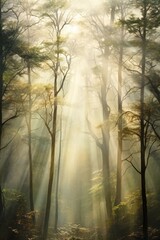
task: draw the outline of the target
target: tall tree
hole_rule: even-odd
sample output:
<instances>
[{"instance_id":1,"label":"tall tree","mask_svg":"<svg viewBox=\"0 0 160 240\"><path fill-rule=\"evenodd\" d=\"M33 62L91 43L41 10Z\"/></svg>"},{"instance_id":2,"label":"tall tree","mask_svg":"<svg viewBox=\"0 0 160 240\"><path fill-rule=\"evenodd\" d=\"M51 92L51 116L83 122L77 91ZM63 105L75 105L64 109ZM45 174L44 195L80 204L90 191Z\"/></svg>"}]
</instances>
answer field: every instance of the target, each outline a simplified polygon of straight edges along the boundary
<instances>
[{"instance_id":1,"label":"tall tree","mask_svg":"<svg viewBox=\"0 0 160 240\"><path fill-rule=\"evenodd\" d=\"M19 50L19 54L23 60L26 71L28 82L27 86L29 91L25 92L26 95L27 93L27 99L25 99L25 103L24 104L22 100L22 108L23 114L25 118L27 128L28 136L28 149L29 169L29 193L30 209L33 213L32 216L33 222L35 222L34 210L33 181L33 166L32 147L32 113L32 109L35 99L34 101L35 96L32 96L32 82L31 71L34 69L39 68L41 67L41 63L45 60L45 55L41 54L41 50L39 47L29 46L28 47L28 43L24 43L23 46L21 46Z\"/></svg>"},{"instance_id":2,"label":"tall tree","mask_svg":"<svg viewBox=\"0 0 160 240\"><path fill-rule=\"evenodd\" d=\"M20 36L23 30L24 30L21 24L20 16L22 13L21 9L19 9L19 5L14 3L12 3L8 0L9 1L1 1L1 56L1 89L1 115L3 111L5 103L5 95L11 82L18 76L21 76L24 72L24 66L25 65L21 64L21 59L18 57L19 53L18 51L19 47L22 43L22 39L20 39ZM12 111L10 115L6 117L2 116L1 116L2 120L1 128L5 126L6 123L11 120L17 117L17 112ZM1 144L1 149L5 148L6 147ZM1 135L2 133L2 128L1 130Z\"/></svg>"},{"instance_id":3,"label":"tall tree","mask_svg":"<svg viewBox=\"0 0 160 240\"><path fill-rule=\"evenodd\" d=\"M40 62L44 61L44 57L40 54L40 48L36 47L32 47L31 45L33 45L31 37L31 26L35 26L38 22L33 22L31 18L32 16L32 12L37 2L37 1L31 3L30 4L28 0L22 3L21 2L21 7L26 15L26 33L24 37L26 38L26 46L22 47L22 49L20 49L21 54L20 54L24 61L26 69L27 69L27 74L29 90L28 95L28 103L27 116L25 113L25 118L27 127L28 135L28 148L29 168L29 191L30 209L33 213L32 216L33 222L35 222L34 209L33 178L33 167L32 146L32 99L32 95L31 91L32 87L32 81L31 72L33 68L40 67ZM31 6L32 3L32 8Z\"/></svg>"},{"instance_id":4,"label":"tall tree","mask_svg":"<svg viewBox=\"0 0 160 240\"><path fill-rule=\"evenodd\" d=\"M3 115L4 105L5 99L4 101L6 91L10 83L16 76L21 74L23 71L23 66L20 66L19 63L14 57L16 54L16 50L15 52L16 47L19 42L18 38L19 36L18 12L14 11L14 9L13 5L9 5L8 1L3 1L1 0L0 3L0 157L2 162L2 152L4 148L8 146L8 145L10 141L9 139L7 144L2 143L3 138L2 137L3 130L7 122L17 117L17 112L12 112L10 116L6 118L5 119ZM0 177L0 193L1 191L0 198L0 216L3 212L3 208L2 189L2 172L1 170Z\"/></svg>"},{"instance_id":5,"label":"tall tree","mask_svg":"<svg viewBox=\"0 0 160 240\"><path fill-rule=\"evenodd\" d=\"M122 148L123 136L122 138L123 124L122 114L123 112L123 105L122 107L123 102L122 98L123 98L122 94L123 78L123 68L124 48L124 41L125 35L124 26L122 23L120 26L120 37L118 51L119 56L118 59L118 105L118 130L118 139L117 158L117 167L116 186L115 200L114 204L116 205L120 204L122 196ZM125 19L125 7L123 1L123 0L119 3L118 7L119 13L120 11L120 16L119 20L122 21Z\"/></svg>"},{"instance_id":6,"label":"tall tree","mask_svg":"<svg viewBox=\"0 0 160 240\"><path fill-rule=\"evenodd\" d=\"M140 79L140 119L139 123L140 127L140 156L141 170L139 171L141 178L141 193L142 199L143 221L143 231L144 239L147 240L148 238L148 212L147 208L146 185L146 177L147 159L146 155L147 147L146 134L147 136L148 125L145 120L145 109L146 97L145 93L147 69L147 49L150 37L154 30L159 27L160 23L160 10L159 12L160 0L155 1L151 0L135 0L136 5L140 10L142 16L136 16L133 14L128 20L124 21L126 25L129 32L138 38L137 43L140 47L141 51L140 72L138 68L135 70L139 71Z\"/></svg>"},{"instance_id":7,"label":"tall tree","mask_svg":"<svg viewBox=\"0 0 160 240\"><path fill-rule=\"evenodd\" d=\"M102 171L104 191L106 206L107 214L109 219L112 219L112 195L111 191L110 162L110 122L111 108L109 102L110 87L112 86L110 72L111 74L111 68L110 61L112 52L113 44L113 28L115 17L116 5L116 1L105 4L108 11L106 16L106 12L104 12L104 16L98 15L97 16L93 15L91 19L90 23L92 27L94 37L97 41L101 58L102 65L98 64L94 67L94 71L96 74L97 81L100 80L99 84L100 88L98 91L98 95L100 104L102 111L102 119L101 132L102 140L100 141L91 129L90 123L88 125L92 135L95 139L98 147L100 147L102 155ZM108 20L109 17L109 22ZM107 21L107 26L106 24Z\"/></svg>"},{"instance_id":8,"label":"tall tree","mask_svg":"<svg viewBox=\"0 0 160 240\"><path fill-rule=\"evenodd\" d=\"M48 96L49 110L47 105L45 105L45 116L41 116L50 135L51 141L51 155L50 162L49 177L47 195L45 215L44 219L43 236L43 240L47 239L48 230L50 213L51 205L51 199L53 182L55 165L56 151L56 141L57 129L59 96L62 96L62 91L70 69L71 62L71 58L70 56L63 47L64 45L64 40L62 36L62 33L66 25L70 23L72 19L70 15L65 9L65 1L56 2L50 1L43 5L43 13L44 11L43 17L49 20L49 24L51 27L51 31L50 33L52 37L51 40L45 43L45 47L48 52L47 54L48 58L47 63L49 67L53 74L53 82L52 80L53 87L53 91L48 90Z\"/></svg>"}]
</instances>

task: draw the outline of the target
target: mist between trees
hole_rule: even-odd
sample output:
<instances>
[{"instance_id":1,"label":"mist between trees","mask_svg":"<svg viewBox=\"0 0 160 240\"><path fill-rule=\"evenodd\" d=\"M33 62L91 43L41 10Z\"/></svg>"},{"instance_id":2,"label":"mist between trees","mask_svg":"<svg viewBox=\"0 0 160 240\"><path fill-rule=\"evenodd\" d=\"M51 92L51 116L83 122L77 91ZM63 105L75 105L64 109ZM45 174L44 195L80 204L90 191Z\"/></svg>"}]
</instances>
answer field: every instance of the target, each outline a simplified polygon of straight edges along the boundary
<instances>
[{"instance_id":1,"label":"mist between trees","mask_svg":"<svg viewBox=\"0 0 160 240\"><path fill-rule=\"evenodd\" d=\"M160 57L160 0L105 0L101 1L51 0L38 1L34 0L0 0L0 240L7 240L52 240L80 240L119 240L136 239L151 240L160 238L159 219L160 196L159 177L160 165L159 161L160 139L160 67L159 63Z\"/></svg>"}]
</instances>

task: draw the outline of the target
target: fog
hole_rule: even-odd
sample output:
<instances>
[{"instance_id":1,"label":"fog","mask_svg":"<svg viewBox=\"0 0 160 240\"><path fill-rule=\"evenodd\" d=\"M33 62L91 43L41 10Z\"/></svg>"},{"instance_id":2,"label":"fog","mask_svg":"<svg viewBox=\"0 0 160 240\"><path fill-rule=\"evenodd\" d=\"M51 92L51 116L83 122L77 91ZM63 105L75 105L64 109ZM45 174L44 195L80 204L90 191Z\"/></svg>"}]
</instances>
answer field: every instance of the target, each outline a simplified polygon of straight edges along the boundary
<instances>
[{"instance_id":1,"label":"fog","mask_svg":"<svg viewBox=\"0 0 160 240\"><path fill-rule=\"evenodd\" d=\"M6 199L6 209L8 221L5 227L21 232L17 226L12 225L12 216L9 212L13 205L17 214L15 199L22 199L26 213L32 219L34 214L34 228L42 234L42 240L53 239L91 239L117 240L137 230L141 232L141 195L142 163L141 157L142 149L142 132L144 139L145 159L146 189L151 205L153 195L158 194L157 177L159 166L157 162L159 148L158 113L152 109L152 104L159 107L149 73L159 67L156 57L153 61L147 54L143 56L141 33L134 31L123 21L131 16L134 11L139 16L144 13L126 2L89 0L51 1L17 1L14 3L5 1L3 16L4 20L3 32L8 28L14 29L17 23L19 33L14 36L13 48L9 46L8 51L12 50L11 54L6 51L6 68L3 73L5 93L3 97L3 125L0 168L1 172L0 185ZM34 209L31 209L31 176L32 184ZM146 81L144 85L144 98L142 103L142 80ZM120 191L120 199L116 204L117 190ZM21 238L17 235L17 239L35 239L28 236ZM143 116L144 131L141 132ZM145 57L146 65L141 63ZM9 236L3 240L10 240ZM118 180L121 184L118 189ZM150 214L152 223L152 211Z\"/></svg>"}]
</instances>

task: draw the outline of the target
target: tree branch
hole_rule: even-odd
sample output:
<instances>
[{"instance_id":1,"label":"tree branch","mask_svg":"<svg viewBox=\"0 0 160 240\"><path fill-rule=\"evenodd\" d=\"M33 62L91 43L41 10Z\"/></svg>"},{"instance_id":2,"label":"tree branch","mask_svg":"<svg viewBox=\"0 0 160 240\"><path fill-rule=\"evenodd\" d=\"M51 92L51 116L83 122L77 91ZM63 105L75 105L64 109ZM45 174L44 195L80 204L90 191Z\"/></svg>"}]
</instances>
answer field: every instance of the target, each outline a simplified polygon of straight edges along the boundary
<instances>
[{"instance_id":1,"label":"tree branch","mask_svg":"<svg viewBox=\"0 0 160 240\"><path fill-rule=\"evenodd\" d=\"M11 120L12 120L18 117L19 116L16 111L15 115L12 116L3 122L2 125L3 126L8 122Z\"/></svg>"},{"instance_id":2,"label":"tree branch","mask_svg":"<svg viewBox=\"0 0 160 240\"><path fill-rule=\"evenodd\" d=\"M133 163L132 160L129 160L130 157L133 157L133 154L130 154L127 158L122 160L122 162L126 161L126 162L130 163L133 168L135 169L137 173L141 174L141 171L139 170L138 169Z\"/></svg>"},{"instance_id":3,"label":"tree branch","mask_svg":"<svg viewBox=\"0 0 160 240\"><path fill-rule=\"evenodd\" d=\"M5 145L4 146L0 148L0 151L6 148L14 139L18 133L19 130L18 130L11 140Z\"/></svg>"}]
</instances>

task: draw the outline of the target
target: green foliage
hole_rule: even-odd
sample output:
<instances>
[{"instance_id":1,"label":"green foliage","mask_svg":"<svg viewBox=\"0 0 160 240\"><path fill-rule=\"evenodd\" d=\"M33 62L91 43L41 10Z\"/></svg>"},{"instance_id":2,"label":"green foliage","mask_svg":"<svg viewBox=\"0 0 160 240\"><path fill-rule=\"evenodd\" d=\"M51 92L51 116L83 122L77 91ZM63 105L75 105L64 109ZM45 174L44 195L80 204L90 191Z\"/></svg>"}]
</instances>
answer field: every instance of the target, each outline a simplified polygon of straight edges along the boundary
<instances>
[{"instance_id":1,"label":"green foliage","mask_svg":"<svg viewBox=\"0 0 160 240\"><path fill-rule=\"evenodd\" d=\"M147 42L147 57L154 61L159 61L160 59L160 43L156 41L151 41L151 40Z\"/></svg>"},{"instance_id":2,"label":"green foliage","mask_svg":"<svg viewBox=\"0 0 160 240\"><path fill-rule=\"evenodd\" d=\"M114 209L115 218L119 220L123 218L128 214L135 216L139 213L139 209L141 205L141 195L139 190L136 191L126 197L123 202L122 201L119 205L115 206L114 205L113 211Z\"/></svg>"},{"instance_id":3,"label":"green foliage","mask_svg":"<svg viewBox=\"0 0 160 240\"><path fill-rule=\"evenodd\" d=\"M22 81L17 81L15 80L14 82L10 83L8 87L7 88L7 92L5 93L3 106L5 110L10 109L8 108L13 109L13 111L17 112L18 116L19 115L23 113L29 109L26 108L28 108L27 96L28 96L30 89L29 85L26 83L20 82Z\"/></svg>"},{"instance_id":4,"label":"green foliage","mask_svg":"<svg viewBox=\"0 0 160 240\"><path fill-rule=\"evenodd\" d=\"M54 12L65 7L66 7L67 1L63 0L58 1L54 0L48 0L50 1L45 1L47 2L43 4L43 10L46 9L44 10L49 10L49 11ZM47 13L42 14L45 16L47 16ZM45 11L47 12L49 12L47 11Z\"/></svg>"},{"instance_id":5,"label":"green foliage","mask_svg":"<svg viewBox=\"0 0 160 240\"><path fill-rule=\"evenodd\" d=\"M151 144L153 142L151 141L155 139L155 136L152 129L153 126L157 127L159 125L158 123L159 121L154 122L156 121L154 120L159 118L160 111L159 113L159 104L155 99L155 98L151 96L151 97L148 96L144 104L143 103L144 111L144 115L145 127L147 135L146 138L146 142ZM132 106L132 110L124 112L123 115L124 124L123 129L123 138L126 138L130 136L136 136L140 137L140 128L139 124L140 120L140 106L139 104L135 104ZM154 91L156 87L156 78L155 80L155 88L152 86L148 85L148 87L155 95L156 97L157 92L154 93Z\"/></svg>"},{"instance_id":6,"label":"green foliage","mask_svg":"<svg viewBox=\"0 0 160 240\"><path fill-rule=\"evenodd\" d=\"M136 110L133 106L133 109L129 111L124 112L123 114L123 118L124 124L122 134L123 138L125 138L129 136L138 136L140 132L139 122L140 120L139 112L139 108L137 109Z\"/></svg>"},{"instance_id":7,"label":"green foliage","mask_svg":"<svg viewBox=\"0 0 160 240\"><path fill-rule=\"evenodd\" d=\"M136 0L136 4L135 7L139 9L141 12L141 16L135 15L136 14L131 14L129 18L127 20L123 20L120 22L126 26L129 33L132 33L140 37L141 39L143 36L143 28L145 27L147 32L149 32L159 27L160 25L160 9L159 11L160 0L155 0L157 1L151 0L144 1L138 0ZM145 18L144 15L144 14L146 14ZM146 13L144 12L146 9Z\"/></svg>"},{"instance_id":8,"label":"green foliage","mask_svg":"<svg viewBox=\"0 0 160 240\"><path fill-rule=\"evenodd\" d=\"M141 194L139 190L137 190L131 194L126 197L123 202L122 202L117 206L113 208L114 212L114 219L110 227L108 235L108 239L111 240L124 239L122 240L131 239L143 239L143 236L141 223L142 211L141 198ZM150 226L148 230L149 232L149 239L158 239L157 236L159 237L160 232L159 229L159 222L160 218L159 217L158 210L160 207L159 195L154 194L153 192L149 192L147 195L148 202L148 206L149 224Z\"/></svg>"},{"instance_id":9,"label":"green foliage","mask_svg":"<svg viewBox=\"0 0 160 240\"><path fill-rule=\"evenodd\" d=\"M123 236L127 236L128 235L140 226L141 222L141 198L140 191L136 191L129 195L118 205L113 207L114 217L113 221L110 226L109 229L108 236L109 234L108 239L113 240L121 239Z\"/></svg>"},{"instance_id":10,"label":"green foliage","mask_svg":"<svg viewBox=\"0 0 160 240\"><path fill-rule=\"evenodd\" d=\"M1 21L2 27L2 37L1 41L3 53L3 59L4 69L6 70L8 66L8 64L6 67L6 62L8 59L9 58L14 56L15 54L16 56L16 49L20 43L20 35L22 28L18 17L19 11L20 10L15 7L17 6L13 4L9 1L3 1L5 2L1 5L2 7L1 11L2 13L2 23Z\"/></svg>"},{"instance_id":11,"label":"green foliage","mask_svg":"<svg viewBox=\"0 0 160 240\"><path fill-rule=\"evenodd\" d=\"M64 44L66 41L66 39L64 37L60 36L59 36L53 41L47 41L43 42L44 48L47 55L51 56L56 59L57 54L66 54L66 50L65 49Z\"/></svg>"},{"instance_id":12,"label":"green foliage","mask_svg":"<svg viewBox=\"0 0 160 240\"><path fill-rule=\"evenodd\" d=\"M43 54L42 49L42 48L34 46L33 47L29 47L28 44L22 41L21 41L15 49L15 53L22 59L23 59L24 62L27 67L29 62L31 68L38 67L40 67L42 62L43 62L48 58Z\"/></svg>"},{"instance_id":13,"label":"green foliage","mask_svg":"<svg viewBox=\"0 0 160 240\"><path fill-rule=\"evenodd\" d=\"M3 76L4 90L4 94L6 91L8 86L11 82L19 77L21 77L25 72L24 66L21 61L21 59L17 56L19 55L15 55L6 59L5 70Z\"/></svg>"},{"instance_id":14,"label":"green foliage","mask_svg":"<svg viewBox=\"0 0 160 240\"><path fill-rule=\"evenodd\" d=\"M92 188L91 186L89 193L95 195L98 199L102 197L103 186L102 181L102 170L97 171L93 172L92 184Z\"/></svg>"},{"instance_id":15,"label":"green foliage","mask_svg":"<svg viewBox=\"0 0 160 240\"><path fill-rule=\"evenodd\" d=\"M18 42L17 43L17 38L19 34L18 30L17 28L13 29L7 28L3 30L2 33L2 38L3 54L5 59L8 54L10 55L13 54L15 47L16 46Z\"/></svg>"},{"instance_id":16,"label":"green foliage","mask_svg":"<svg viewBox=\"0 0 160 240\"><path fill-rule=\"evenodd\" d=\"M3 191L5 202L5 213L6 217L5 224L7 224L9 230L8 233L8 237L7 239L23 240L27 240L30 238L35 239L39 239L37 230L35 228L32 221L33 212L28 212L27 207L27 203L23 194L20 192L14 189L4 189Z\"/></svg>"}]
</instances>

